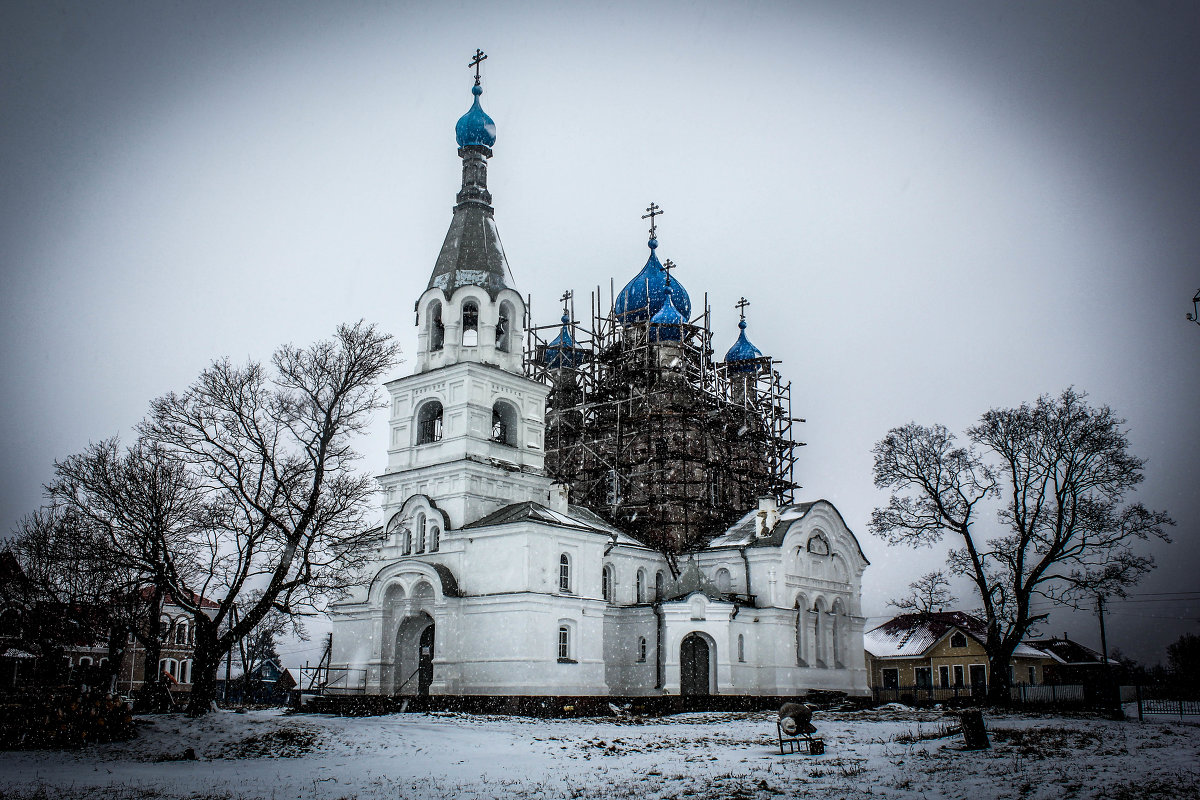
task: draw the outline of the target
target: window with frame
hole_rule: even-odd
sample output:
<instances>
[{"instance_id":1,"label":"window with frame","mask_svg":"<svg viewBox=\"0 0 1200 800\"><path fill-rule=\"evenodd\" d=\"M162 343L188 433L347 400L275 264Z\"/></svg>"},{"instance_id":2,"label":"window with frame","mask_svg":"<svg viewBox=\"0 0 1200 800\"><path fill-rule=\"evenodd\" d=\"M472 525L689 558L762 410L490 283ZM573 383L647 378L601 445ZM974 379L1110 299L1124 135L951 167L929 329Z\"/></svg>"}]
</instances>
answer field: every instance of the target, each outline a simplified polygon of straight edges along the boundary
<instances>
[{"instance_id":1,"label":"window with frame","mask_svg":"<svg viewBox=\"0 0 1200 800\"><path fill-rule=\"evenodd\" d=\"M939 683L941 687L948 688L951 686L950 679L950 669L948 665L939 666Z\"/></svg>"},{"instance_id":2,"label":"window with frame","mask_svg":"<svg viewBox=\"0 0 1200 800\"><path fill-rule=\"evenodd\" d=\"M559 663L575 663L572 657L571 626L567 623L560 623L558 629L558 659Z\"/></svg>"},{"instance_id":3,"label":"window with frame","mask_svg":"<svg viewBox=\"0 0 1200 800\"><path fill-rule=\"evenodd\" d=\"M954 687L963 687L965 684L965 673L963 665L953 665L953 671Z\"/></svg>"},{"instance_id":4,"label":"window with frame","mask_svg":"<svg viewBox=\"0 0 1200 800\"><path fill-rule=\"evenodd\" d=\"M614 571L612 565L605 565L602 570L602 596L605 601L611 603L614 601L614 594L615 590L614 583Z\"/></svg>"},{"instance_id":5,"label":"window with frame","mask_svg":"<svg viewBox=\"0 0 1200 800\"><path fill-rule=\"evenodd\" d=\"M433 400L422 405L418 413L417 426L417 445L433 443L441 440L443 433L443 407L439 401Z\"/></svg>"},{"instance_id":6,"label":"window with frame","mask_svg":"<svg viewBox=\"0 0 1200 800\"><path fill-rule=\"evenodd\" d=\"M419 554L425 552L426 544L426 518L424 513L418 513L416 517L415 528L416 526L416 552Z\"/></svg>"},{"instance_id":7,"label":"window with frame","mask_svg":"<svg viewBox=\"0 0 1200 800\"><path fill-rule=\"evenodd\" d=\"M559 588L560 592L571 593L571 579L570 558L566 553L560 555L559 564Z\"/></svg>"},{"instance_id":8,"label":"window with frame","mask_svg":"<svg viewBox=\"0 0 1200 800\"><path fill-rule=\"evenodd\" d=\"M745 662L745 642L743 634L739 634L737 641L737 653L739 662Z\"/></svg>"},{"instance_id":9,"label":"window with frame","mask_svg":"<svg viewBox=\"0 0 1200 800\"><path fill-rule=\"evenodd\" d=\"M638 649L637 660L639 663L647 661L647 641L645 637L640 637L638 643Z\"/></svg>"},{"instance_id":10,"label":"window with frame","mask_svg":"<svg viewBox=\"0 0 1200 800\"><path fill-rule=\"evenodd\" d=\"M950 638L950 648L967 648L967 638L963 633L956 631Z\"/></svg>"},{"instance_id":11,"label":"window with frame","mask_svg":"<svg viewBox=\"0 0 1200 800\"><path fill-rule=\"evenodd\" d=\"M932 688L932 669L929 667L916 667L914 671L915 681L916 687L922 689L928 689Z\"/></svg>"},{"instance_id":12,"label":"window with frame","mask_svg":"<svg viewBox=\"0 0 1200 800\"><path fill-rule=\"evenodd\" d=\"M438 552L440 548L440 527L435 524L430 527L429 542L429 552Z\"/></svg>"},{"instance_id":13,"label":"window with frame","mask_svg":"<svg viewBox=\"0 0 1200 800\"><path fill-rule=\"evenodd\" d=\"M175 645L186 645L188 640L188 633L189 627L186 622L180 621L175 628L174 641Z\"/></svg>"},{"instance_id":14,"label":"window with frame","mask_svg":"<svg viewBox=\"0 0 1200 800\"><path fill-rule=\"evenodd\" d=\"M898 668L886 668L881 671L882 681L882 688L887 689L899 689Z\"/></svg>"},{"instance_id":15,"label":"window with frame","mask_svg":"<svg viewBox=\"0 0 1200 800\"><path fill-rule=\"evenodd\" d=\"M639 568L636 573L635 586L635 590L636 602L640 604L645 602L645 592L646 574L645 570Z\"/></svg>"},{"instance_id":16,"label":"window with frame","mask_svg":"<svg viewBox=\"0 0 1200 800\"><path fill-rule=\"evenodd\" d=\"M1031 685L1036 685L1036 666L1028 666L1028 683Z\"/></svg>"}]
</instances>

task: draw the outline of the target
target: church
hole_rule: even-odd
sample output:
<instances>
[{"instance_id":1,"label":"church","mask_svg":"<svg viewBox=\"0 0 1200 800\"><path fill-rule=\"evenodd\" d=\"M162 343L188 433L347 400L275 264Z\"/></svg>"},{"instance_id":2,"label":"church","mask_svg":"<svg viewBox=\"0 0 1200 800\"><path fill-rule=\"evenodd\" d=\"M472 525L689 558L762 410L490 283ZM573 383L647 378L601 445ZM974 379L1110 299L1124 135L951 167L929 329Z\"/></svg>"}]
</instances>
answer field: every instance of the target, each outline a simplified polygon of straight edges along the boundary
<instances>
[{"instance_id":1,"label":"church","mask_svg":"<svg viewBox=\"0 0 1200 800\"><path fill-rule=\"evenodd\" d=\"M478 51L472 105L455 127L463 180L446 237L416 308L418 339L414 373L388 382L390 413L388 461L383 474L381 544L365 571L368 581L332 607L328 691L385 696L646 698L660 696L793 696L817 689L867 695L860 582L868 561L836 508L825 500L793 502L790 387L747 336L744 299L738 339L719 362L713 361L708 307L692 316L690 296L657 254L656 206L651 203L648 262L610 303L593 296L591 321L574 320L570 292L555 326L533 327L499 239L486 177L497 127L482 109Z\"/></svg>"}]
</instances>

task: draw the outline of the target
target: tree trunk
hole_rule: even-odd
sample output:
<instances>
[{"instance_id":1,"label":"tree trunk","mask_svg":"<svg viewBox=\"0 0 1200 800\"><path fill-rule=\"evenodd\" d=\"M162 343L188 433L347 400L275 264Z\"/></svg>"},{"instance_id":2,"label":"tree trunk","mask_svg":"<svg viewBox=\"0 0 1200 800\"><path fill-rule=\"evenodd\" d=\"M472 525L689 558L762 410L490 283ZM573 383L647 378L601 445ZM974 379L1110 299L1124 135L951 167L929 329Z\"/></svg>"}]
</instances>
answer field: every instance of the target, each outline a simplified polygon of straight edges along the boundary
<instances>
[{"instance_id":1,"label":"tree trunk","mask_svg":"<svg viewBox=\"0 0 1200 800\"><path fill-rule=\"evenodd\" d=\"M108 667L106 676L109 694L116 694L119 676L127 646L127 631L122 625L113 625L110 630L107 646Z\"/></svg>"},{"instance_id":2,"label":"tree trunk","mask_svg":"<svg viewBox=\"0 0 1200 800\"><path fill-rule=\"evenodd\" d=\"M1012 705L1011 690L1011 681L1009 669L1014 649L1001 646L997 651L989 651L989 670L988 703L993 706L1006 707Z\"/></svg>"},{"instance_id":3,"label":"tree trunk","mask_svg":"<svg viewBox=\"0 0 1200 800\"><path fill-rule=\"evenodd\" d=\"M219 645L217 625L202 610L194 614L195 640L195 648L193 654L192 688L187 709L188 716L201 716L212 710L217 694L217 672L226 651Z\"/></svg>"}]
</instances>

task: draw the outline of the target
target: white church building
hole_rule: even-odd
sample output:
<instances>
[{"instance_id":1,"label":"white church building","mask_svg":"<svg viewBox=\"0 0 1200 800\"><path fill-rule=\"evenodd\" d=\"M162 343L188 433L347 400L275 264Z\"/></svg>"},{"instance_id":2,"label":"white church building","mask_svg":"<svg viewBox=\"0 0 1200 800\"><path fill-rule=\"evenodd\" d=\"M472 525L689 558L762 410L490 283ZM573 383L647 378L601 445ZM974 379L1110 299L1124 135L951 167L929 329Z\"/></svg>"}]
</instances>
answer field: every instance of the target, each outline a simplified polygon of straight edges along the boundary
<instances>
[{"instance_id":1,"label":"white church building","mask_svg":"<svg viewBox=\"0 0 1200 800\"><path fill-rule=\"evenodd\" d=\"M369 580L331 610L333 627L329 679L331 690L374 695L578 697L634 698L667 695L795 696L815 689L867 695L860 582L868 561L835 507L822 499L788 506L764 499L721 535L677 560L677 577L666 557L585 508L572 504L565 486L546 476L545 438L548 385L524 376L526 305L517 291L497 233L485 175L496 127L480 107L478 81L473 106L455 126L464 175L452 221L428 285L416 302L419 336L414 373L390 381L390 442L382 486L382 544L366 569Z\"/></svg>"}]
</instances>

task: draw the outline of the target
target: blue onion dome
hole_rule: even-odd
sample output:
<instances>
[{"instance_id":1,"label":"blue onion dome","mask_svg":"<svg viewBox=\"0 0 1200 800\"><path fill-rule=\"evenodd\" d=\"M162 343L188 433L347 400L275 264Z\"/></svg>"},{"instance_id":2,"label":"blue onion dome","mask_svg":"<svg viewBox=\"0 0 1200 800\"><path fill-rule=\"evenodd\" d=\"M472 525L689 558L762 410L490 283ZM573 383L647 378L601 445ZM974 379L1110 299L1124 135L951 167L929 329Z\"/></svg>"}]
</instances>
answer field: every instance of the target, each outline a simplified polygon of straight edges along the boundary
<instances>
[{"instance_id":1,"label":"blue onion dome","mask_svg":"<svg viewBox=\"0 0 1200 800\"><path fill-rule=\"evenodd\" d=\"M620 324L627 325L652 319L662 308L665 300L668 275L656 255L657 239L651 238L648 243L651 252L645 266L618 294L614 303L614 312ZM690 317L691 306L690 297L678 280L671 278L673 304L677 312L686 319Z\"/></svg>"},{"instance_id":2,"label":"blue onion dome","mask_svg":"<svg viewBox=\"0 0 1200 800\"><path fill-rule=\"evenodd\" d=\"M455 127L457 142L460 148L472 145L482 145L490 148L496 140L496 127L493 121L483 110L480 105L479 96L482 92L481 86L476 85L471 88L475 99L470 109L457 122Z\"/></svg>"},{"instance_id":3,"label":"blue onion dome","mask_svg":"<svg viewBox=\"0 0 1200 800\"><path fill-rule=\"evenodd\" d=\"M577 348L569 329L570 318L565 312L561 318L562 327L558 336L547 345L544 351L543 359L547 366L554 368L575 368L583 362L583 352Z\"/></svg>"},{"instance_id":4,"label":"blue onion dome","mask_svg":"<svg viewBox=\"0 0 1200 800\"><path fill-rule=\"evenodd\" d=\"M681 340L682 325L686 324L687 319L675 306L673 300L673 286L669 283L664 289L665 297L660 309L650 320L651 325L650 336L650 341L677 341Z\"/></svg>"},{"instance_id":5,"label":"blue onion dome","mask_svg":"<svg viewBox=\"0 0 1200 800\"><path fill-rule=\"evenodd\" d=\"M761 367L762 352L747 339L745 331L747 325L744 318L739 323L740 334L737 340L726 354L725 361L729 366L731 372L740 373L757 372Z\"/></svg>"}]
</instances>

